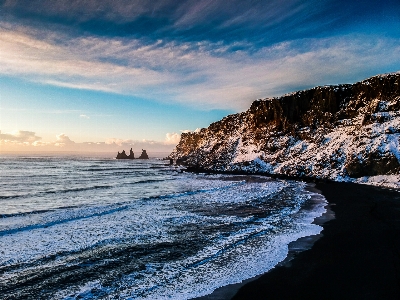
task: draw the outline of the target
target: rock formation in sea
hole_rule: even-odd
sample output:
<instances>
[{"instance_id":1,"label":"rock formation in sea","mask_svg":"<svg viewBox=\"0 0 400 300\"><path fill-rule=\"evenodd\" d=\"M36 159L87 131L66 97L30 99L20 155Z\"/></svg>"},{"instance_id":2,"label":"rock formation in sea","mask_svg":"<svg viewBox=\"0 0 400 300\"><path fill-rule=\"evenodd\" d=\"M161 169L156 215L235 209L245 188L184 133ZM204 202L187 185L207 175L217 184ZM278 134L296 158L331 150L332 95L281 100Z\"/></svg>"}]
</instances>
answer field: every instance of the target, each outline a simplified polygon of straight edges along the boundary
<instances>
[{"instance_id":1,"label":"rock formation in sea","mask_svg":"<svg viewBox=\"0 0 400 300\"><path fill-rule=\"evenodd\" d=\"M255 100L247 111L228 116L197 132L182 133L181 140L169 157L184 165L212 171L237 171L258 172L351 181L357 178L367 180L369 176L390 175L399 177L400 165L400 72L371 77L358 83L316 87L309 90L299 91L279 97Z\"/></svg>"},{"instance_id":2,"label":"rock formation in sea","mask_svg":"<svg viewBox=\"0 0 400 300\"><path fill-rule=\"evenodd\" d=\"M119 151L116 157L116 159L128 159L128 157L125 152L125 150L123 150L122 153L119 153Z\"/></svg>"},{"instance_id":3,"label":"rock formation in sea","mask_svg":"<svg viewBox=\"0 0 400 300\"><path fill-rule=\"evenodd\" d=\"M124 149L121 154L120 152L119 154L119 151L116 157L116 159L135 159L134 154L132 149L131 147L129 156L127 155L126 154Z\"/></svg>"},{"instance_id":4,"label":"rock formation in sea","mask_svg":"<svg viewBox=\"0 0 400 300\"><path fill-rule=\"evenodd\" d=\"M148 155L145 149L144 151L142 148L142 152L140 156L139 155L139 159L149 159Z\"/></svg>"}]
</instances>

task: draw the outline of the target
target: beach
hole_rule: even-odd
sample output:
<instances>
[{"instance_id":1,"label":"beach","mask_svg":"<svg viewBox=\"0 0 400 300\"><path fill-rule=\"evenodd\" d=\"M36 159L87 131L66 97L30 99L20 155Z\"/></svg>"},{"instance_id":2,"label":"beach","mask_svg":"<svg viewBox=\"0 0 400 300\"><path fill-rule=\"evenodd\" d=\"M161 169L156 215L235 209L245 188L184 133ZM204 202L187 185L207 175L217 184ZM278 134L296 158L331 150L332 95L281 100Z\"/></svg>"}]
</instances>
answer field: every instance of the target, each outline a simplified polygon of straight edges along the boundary
<instances>
[{"instance_id":1,"label":"beach","mask_svg":"<svg viewBox=\"0 0 400 300\"><path fill-rule=\"evenodd\" d=\"M269 272L239 284L223 287L204 297L197 300L215 300L230 299L234 300L249 299L400 299L400 191L390 189L351 183L333 182L321 182L316 184L315 188L321 191L329 203L326 214L314 221L324 228L320 235L312 237L306 237L290 244L288 257Z\"/></svg>"},{"instance_id":2,"label":"beach","mask_svg":"<svg viewBox=\"0 0 400 300\"><path fill-rule=\"evenodd\" d=\"M379 299L400 299L400 191L350 183L325 182L316 184L316 188L322 191L335 215L334 219L323 224L322 237L315 242L311 249L298 253L293 260L276 267L269 272L248 283L241 287L233 299Z\"/></svg>"}]
</instances>

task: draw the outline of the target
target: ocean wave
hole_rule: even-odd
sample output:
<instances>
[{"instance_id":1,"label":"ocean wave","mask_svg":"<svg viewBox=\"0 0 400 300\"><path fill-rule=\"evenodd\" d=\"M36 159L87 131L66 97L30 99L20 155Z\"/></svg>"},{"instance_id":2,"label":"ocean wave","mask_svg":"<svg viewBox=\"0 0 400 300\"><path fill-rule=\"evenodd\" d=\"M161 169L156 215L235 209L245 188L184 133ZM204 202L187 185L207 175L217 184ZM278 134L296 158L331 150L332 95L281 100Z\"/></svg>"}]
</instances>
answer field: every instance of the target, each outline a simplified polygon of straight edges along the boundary
<instances>
[{"instance_id":1,"label":"ocean wave","mask_svg":"<svg viewBox=\"0 0 400 300\"><path fill-rule=\"evenodd\" d=\"M147 168L141 167L134 166L130 167L104 167L86 168L81 168L77 169L77 171L92 172L112 171L119 171L132 170L134 171L146 169Z\"/></svg>"},{"instance_id":2,"label":"ocean wave","mask_svg":"<svg viewBox=\"0 0 400 300\"><path fill-rule=\"evenodd\" d=\"M78 220L107 215L127 209L131 209L135 207L139 201L143 201L150 202L155 199L169 199L183 197L200 193L215 192L224 189L230 188L245 183L243 182L236 182L220 187L207 189L191 190L179 193L175 193L162 195L153 196L137 199L132 202L131 200L110 205L100 209L100 210L93 213L90 212L96 209L96 207L91 207L87 208L83 207L79 210L79 206L72 206L60 207L49 210L41 210L29 212L9 214L1 214L0 217L4 218L8 218L26 216L31 216L35 214L39 214L61 210L61 211L66 210L68 213L71 208L78 208L78 215L71 217L65 217L61 214L56 221L43 222L36 224L32 224L15 228L3 230L0 230L0 236L16 233L16 232L27 231L40 228L46 228L57 225ZM148 183L161 182L166 180L152 180L148 179L130 183L133 184ZM85 190L87 189L74 189L77 191ZM41 220L43 220L42 216Z\"/></svg>"},{"instance_id":3,"label":"ocean wave","mask_svg":"<svg viewBox=\"0 0 400 300\"><path fill-rule=\"evenodd\" d=\"M64 189L54 190L42 191L34 193L20 194L14 195L0 196L0 199L14 199L19 198L36 197L51 194L60 194L78 192L88 191L92 190L103 189L109 189L113 187L112 185L96 185L94 186L83 187L75 188Z\"/></svg>"},{"instance_id":4,"label":"ocean wave","mask_svg":"<svg viewBox=\"0 0 400 300\"><path fill-rule=\"evenodd\" d=\"M0 218L4 218L19 217L28 216L34 214L39 214L46 213L51 211L53 210L34 210L36 211L22 212L20 213L0 214Z\"/></svg>"},{"instance_id":5,"label":"ocean wave","mask_svg":"<svg viewBox=\"0 0 400 300\"><path fill-rule=\"evenodd\" d=\"M104 161L104 165L83 159L53 162L59 168L54 170L60 180L27 180L31 185L16 183L2 195L9 196L11 191L21 198L3 199L2 203L10 207L9 213L1 215L0 234L1 253L0 258L0 294L16 298L24 297L62 299L90 298L184 299L204 295L220 286L241 281L264 272L286 257L288 243L304 235L319 233L321 227L311 224L314 217L321 214L320 210L302 212L311 195L305 191L305 183L248 176L216 175L165 172L168 168L152 168L153 163L139 164L147 166L137 172L116 161ZM20 194L28 190L35 191L28 196ZM47 163L35 172L43 173ZM31 212L18 213L19 209ZM19 173L16 163L14 172ZM116 165L124 166L121 171Z\"/></svg>"},{"instance_id":6,"label":"ocean wave","mask_svg":"<svg viewBox=\"0 0 400 300\"><path fill-rule=\"evenodd\" d=\"M29 195L30 194L21 194L19 195L0 195L0 199L12 199L22 197Z\"/></svg>"},{"instance_id":7,"label":"ocean wave","mask_svg":"<svg viewBox=\"0 0 400 300\"><path fill-rule=\"evenodd\" d=\"M62 224L79 220L102 216L124 210L129 208L129 206L120 206L108 210L97 212L91 214L87 214L75 216L69 218L59 219L52 221L41 223L29 225L27 226L10 229L0 231L0 236L3 236L13 234L18 232L29 231L37 229L47 228L53 226Z\"/></svg>"}]
</instances>

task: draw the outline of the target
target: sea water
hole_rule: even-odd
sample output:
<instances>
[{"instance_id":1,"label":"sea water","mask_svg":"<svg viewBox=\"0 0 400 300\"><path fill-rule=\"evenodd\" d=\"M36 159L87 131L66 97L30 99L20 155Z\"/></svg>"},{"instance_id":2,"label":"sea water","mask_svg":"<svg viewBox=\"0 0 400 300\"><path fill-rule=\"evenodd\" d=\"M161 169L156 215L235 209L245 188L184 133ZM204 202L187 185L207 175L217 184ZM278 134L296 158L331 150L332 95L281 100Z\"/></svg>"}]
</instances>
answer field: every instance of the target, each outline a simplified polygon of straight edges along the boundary
<instances>
[{"instance_id":1,"label":"sea water","mask_svg":"<svg viewBox=\"0 0 400 300\"><path fill-rule=\"evenodd\" d=\"M208 294L219 287L245 280L268 271L287 256L289 243L301 237L320 233L322 228L312 223L314 219L324 213L326 203L323 197L307 190L304 182L285 180L274 180L269 177L198 174L188 173L159 159L139 160L117 160L105 157L57 156L2 156L0 160L0 298L67 299L187 299Z\"/></svg>"}]
</instances>

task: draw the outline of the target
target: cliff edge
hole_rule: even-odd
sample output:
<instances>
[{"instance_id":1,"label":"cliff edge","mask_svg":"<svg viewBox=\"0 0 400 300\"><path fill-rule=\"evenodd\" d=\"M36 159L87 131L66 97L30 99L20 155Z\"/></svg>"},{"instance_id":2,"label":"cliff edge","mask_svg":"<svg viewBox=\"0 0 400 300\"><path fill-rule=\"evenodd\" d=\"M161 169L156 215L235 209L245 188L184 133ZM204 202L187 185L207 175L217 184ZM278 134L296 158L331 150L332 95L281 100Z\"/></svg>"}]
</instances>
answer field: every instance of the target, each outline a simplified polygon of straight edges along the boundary
<instances>
[{"instance_id":1,"label":"cliff edge","mask_svg":"<svg viewBox=\"0 0 400 300\"><path fill-rule=\"evenodd\" d=\"M301 177L302 176L331 179L339 181L351 181L381 184L399 188L400 170L400 72L375 76L357 83L331 86L321 86L308 90L295 92L281 97L256 100L246 112L230 115L197 132L182 133L180 142L169 156L183 165L213 171L234 171L261 172Z\"/></svg>"}]
</instances>

